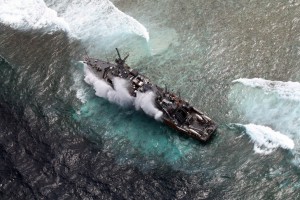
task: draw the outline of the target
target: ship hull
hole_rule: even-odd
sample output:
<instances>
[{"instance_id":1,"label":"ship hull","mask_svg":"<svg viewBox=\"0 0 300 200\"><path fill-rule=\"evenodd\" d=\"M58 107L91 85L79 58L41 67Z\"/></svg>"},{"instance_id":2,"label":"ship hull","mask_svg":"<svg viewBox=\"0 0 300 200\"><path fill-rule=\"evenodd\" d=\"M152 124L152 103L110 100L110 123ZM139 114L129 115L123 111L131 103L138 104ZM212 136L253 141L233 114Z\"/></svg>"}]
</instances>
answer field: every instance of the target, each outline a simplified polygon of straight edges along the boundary
<instances>
[{"instance_id":1,"label":"ship hull","mask_svg":"<svg viewBox=\"0 0 300 200\"><path fill-rule=\"evenodd\" d=\"M114 82L114 78L120 78L125 80L129 83L127 88L130 95L133 99L142 94L145 94L150 91L154 93L154 105L160 112L154 116L156 119L186 135L202 142L205 142L209 140L217 128L217 124L204 114L176 95L150 82L150 80L145 76L140 74L135 70L126 65L124 60L120 58L116 59L116 63L112 63L93 58L85 57L84 62L89 70L99 79L104 81L113 88L115 87Z\"/></svg>"}]
</instances>

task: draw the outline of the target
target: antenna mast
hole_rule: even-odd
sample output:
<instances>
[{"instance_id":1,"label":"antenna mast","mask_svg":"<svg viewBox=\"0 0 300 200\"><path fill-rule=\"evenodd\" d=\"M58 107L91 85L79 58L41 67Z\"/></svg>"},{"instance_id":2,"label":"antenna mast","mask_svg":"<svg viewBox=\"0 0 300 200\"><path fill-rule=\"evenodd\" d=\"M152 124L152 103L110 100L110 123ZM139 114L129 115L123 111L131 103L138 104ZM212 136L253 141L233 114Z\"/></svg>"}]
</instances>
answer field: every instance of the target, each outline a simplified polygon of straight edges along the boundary
<instances>
[{"instance_id":1,"label":"antenna mast","mask_svg":"<svg viewBox=\"0 0 300 200\"><path fill-rule=\"evenodd\" d=\"M118 48L116 48L117 53L120 60L122 60L119 52Z\"/></svg>"}]
</instances>

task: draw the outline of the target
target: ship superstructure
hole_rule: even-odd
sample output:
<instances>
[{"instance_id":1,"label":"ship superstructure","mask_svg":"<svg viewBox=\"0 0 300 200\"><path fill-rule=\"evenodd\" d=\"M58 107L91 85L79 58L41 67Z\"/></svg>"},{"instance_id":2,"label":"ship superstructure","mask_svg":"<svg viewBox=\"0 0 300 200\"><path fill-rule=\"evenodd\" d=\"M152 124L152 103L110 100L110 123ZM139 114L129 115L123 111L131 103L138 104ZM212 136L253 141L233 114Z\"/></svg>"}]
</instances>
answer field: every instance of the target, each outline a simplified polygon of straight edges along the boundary
<instances>
[{"instance_id":1,"label":"ship superstructure","mask_svg":"<svg viewBox=\"0 0 300 200\"><path fill-rule=\"evenodd\" d=\"M167 125L185 134L203 142L208 141L218 126L211 119L202 112L193 107L189 103L173 93L150 82L149 78L141 74L136 70L129 67L125 62L129 55L122 59L117 48L118 57L114 63L93 58L87 56L84 58L84 62L91 71L100 79L104 81L114 89L113 79L117 77L125 79L130 83L127 89L129 93L132 97L137 97L138 94L145 93L150 91L155 94L154 103L157 109L161 111L160 120Z\"/></svg>"}]
</instances>

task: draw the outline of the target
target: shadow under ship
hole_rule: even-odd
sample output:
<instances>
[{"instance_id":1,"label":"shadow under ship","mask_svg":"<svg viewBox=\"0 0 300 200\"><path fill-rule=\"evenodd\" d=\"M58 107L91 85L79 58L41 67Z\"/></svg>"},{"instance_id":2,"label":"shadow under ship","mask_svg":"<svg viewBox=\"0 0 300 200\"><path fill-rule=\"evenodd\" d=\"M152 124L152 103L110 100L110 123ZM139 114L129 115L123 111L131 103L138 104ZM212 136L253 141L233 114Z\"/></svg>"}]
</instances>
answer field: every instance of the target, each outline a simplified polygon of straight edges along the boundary
<instances>
[{"instance_id":1,"label":"shadow under ship","mask_svg":"<svg viewBox=\"0 0 300 200\"><path fill-rule=\"evenodd\" d=\"M186 101L177 96L173 93L150 82L149 78L141 74L136 70L129 67L125 62L129 55L122 59L117 48L116 48L118 56L114 63L84 56L84 62L93 73L99 78L103 80L113 88L114 88L113 82L113 78L117 77L125 79L130 83L128 90L129 94L135 98L138 91L144 93L148 91L154 92L155 96L155 106L163 113L160 120L167 125L185 134L202 142L205 142L209 140L217 128L216 123L203 113L192 106Z\"/></svg>"}]
</instances>

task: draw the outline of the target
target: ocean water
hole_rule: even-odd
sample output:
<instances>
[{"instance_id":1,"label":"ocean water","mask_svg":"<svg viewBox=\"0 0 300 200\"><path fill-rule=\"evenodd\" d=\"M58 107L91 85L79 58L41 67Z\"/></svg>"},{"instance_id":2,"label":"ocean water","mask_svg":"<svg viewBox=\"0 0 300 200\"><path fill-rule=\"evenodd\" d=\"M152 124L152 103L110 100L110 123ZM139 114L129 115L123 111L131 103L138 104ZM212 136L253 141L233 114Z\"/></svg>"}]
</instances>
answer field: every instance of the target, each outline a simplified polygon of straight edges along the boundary
<instances>
[{"instance_id":1,"label":"ocean water","mask_svg":"<svg viewBox=\"0 0 300 200\"><path fill-rule=\"evenodd\" d=\"M193 0L187 1L109 0L62 0L29 0L25 3L19 0L0 1L0 199L298 199L300 182L300 70L299 66L300 44L300 1L211 1ZM208 144L202 144L175 131L135 108L120 106L100 97L94 84L86 84L87 75L81 62L86 53L90 56L113 61L116 56L115 47L119 48L122 55L129 53L128 64L147 76L154 82L180 93L182 97L204 112L219 124L219 130Z\"/></svg>"}]
</instances>

